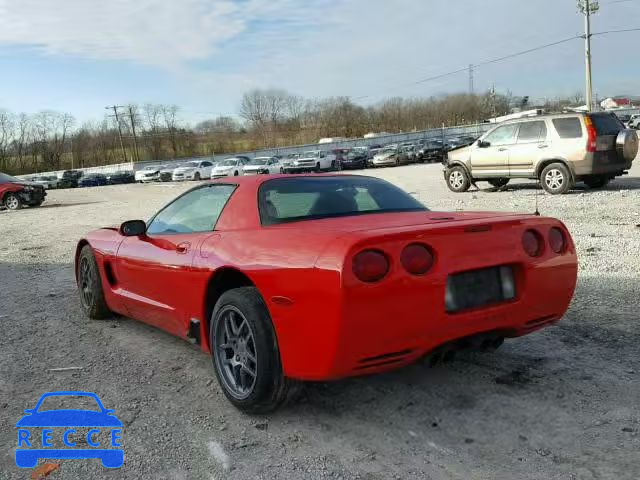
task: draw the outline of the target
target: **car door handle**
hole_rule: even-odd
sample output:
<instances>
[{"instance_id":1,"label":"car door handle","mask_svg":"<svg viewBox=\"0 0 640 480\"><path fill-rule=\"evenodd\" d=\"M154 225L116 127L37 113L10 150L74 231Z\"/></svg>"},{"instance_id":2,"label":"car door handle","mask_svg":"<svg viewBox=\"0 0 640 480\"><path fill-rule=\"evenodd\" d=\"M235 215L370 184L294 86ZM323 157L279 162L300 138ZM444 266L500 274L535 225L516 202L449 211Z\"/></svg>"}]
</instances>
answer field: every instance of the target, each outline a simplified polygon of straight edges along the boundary
<instances>
[{"instance_id":1,"label":"car door handle","mask_svg":"<svg viewBox=\"0 0 640 480\"><path fill-rule=\"evenodd\" d=\"M178 254L185 254L189 251L191 244L188 242L182 242L176 246L176 250Z\"/></svg>"},{"instance_id":2,"label":"car door handle","mask_svg":"<svg viewBox=\"0 0 640 480\"><path fill-rule=\"evenodd\" d=\"M537 147L540 149L548 148L548 145L544 144L540 145Z\"/></svg>"}]
</instances>

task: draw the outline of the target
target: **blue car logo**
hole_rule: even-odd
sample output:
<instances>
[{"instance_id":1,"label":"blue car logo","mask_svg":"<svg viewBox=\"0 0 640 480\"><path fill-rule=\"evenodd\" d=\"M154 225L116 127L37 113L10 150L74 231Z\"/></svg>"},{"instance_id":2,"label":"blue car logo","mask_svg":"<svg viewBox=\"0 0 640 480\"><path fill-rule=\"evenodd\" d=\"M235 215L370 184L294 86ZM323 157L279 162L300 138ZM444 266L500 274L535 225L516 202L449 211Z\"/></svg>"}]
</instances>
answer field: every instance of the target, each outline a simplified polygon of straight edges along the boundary
<instances>
[{"instance_id":1,"label":"blue car logo","mask_svg":"<svg viewBox=\"0 0 640 480\"><path fill-rule=\"evenodd\" d=\"M33 468L41 458L54 459L86 459L99 458L105 468L120 468L124 462L124 452L120 443L122 423L114 414L114 410L106 409L95 393L78 391L59 391L46 393L42 395L34 408L25 410L26 415L17 422L18 432L18 447L15 452L15 461L17 466L21 468ZM90 397L94 399L100 410L70 409L40 410L43 401L49 397L65 397L63 396L82 397ZM90 428L86 434L86 443L90 448L74 448L76 444L75 440L78 436L75 428ZM54 427L56 431L64 429L62 436L62 441L67 448L53 449L53 439ZM109 449L97 441L96 437L101 434L101 429L109 431ZM36 434L35 427L42 427L41 436Z\"/></svg>"}]
</instances>

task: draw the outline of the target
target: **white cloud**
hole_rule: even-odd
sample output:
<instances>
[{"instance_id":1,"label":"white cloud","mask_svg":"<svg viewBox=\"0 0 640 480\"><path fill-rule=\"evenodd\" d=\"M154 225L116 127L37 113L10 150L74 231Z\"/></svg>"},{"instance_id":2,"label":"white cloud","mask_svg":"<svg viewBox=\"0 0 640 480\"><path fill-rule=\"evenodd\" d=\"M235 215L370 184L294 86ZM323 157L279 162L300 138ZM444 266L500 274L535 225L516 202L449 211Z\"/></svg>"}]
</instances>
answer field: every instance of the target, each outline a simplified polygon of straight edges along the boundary
<instances>
[{"instance_id":1,"label":"white cloud","mask_svg":"<svg viewBox=\"0 0 640 480\"><path fill-rule=\"evenodd\" d=\"M253 20L277 18L292 22L300 22L306 18L305 9L291 0L61 0L52 1L31 0L0 0L0 46L27 46L48 54L67 55L100 60L125 60L149 65L172 66L195 60L207 59L217 52L221 45L245 32Z\"/></svg>"}]
</instances>

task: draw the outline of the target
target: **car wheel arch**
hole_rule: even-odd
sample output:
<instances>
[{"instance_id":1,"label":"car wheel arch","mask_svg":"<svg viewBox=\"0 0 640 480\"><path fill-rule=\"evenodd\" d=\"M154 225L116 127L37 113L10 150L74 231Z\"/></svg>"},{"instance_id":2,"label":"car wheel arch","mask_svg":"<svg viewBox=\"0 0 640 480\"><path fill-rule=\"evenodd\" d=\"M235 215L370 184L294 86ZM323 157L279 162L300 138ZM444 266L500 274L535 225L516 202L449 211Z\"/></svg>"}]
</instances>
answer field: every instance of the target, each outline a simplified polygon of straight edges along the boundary
<instances>
[{"instance_id":1,"label":"car wheel arch","mask_svg":"<svg viewBox=\"0 0 640 480\"><path fill-rule=\"evenodd\" d=\"M77 267L80 254L82 250L86 245L90 245L88 240L87 240L83 238L79 240L76 249L74 259L74 274L77 282L78 278L77 271L78 271L78 267Z\"/></svg>"},{"instance_id":2,"label":"car wheel arch","mask_svg":"<svg viewBox=\"0 0 640 480\"><path fill-rule=\"evenodd\" d=\"M219 298L226 292L235 288L248 287L257 287L256 285L247 274L233 267L222 267L213 272L208 282L205 294L204 317L204 324L201 333L204 340L203 345L203 349L210 351L209 338L209 332L212 313Z\"/></svg>"},{"instance_id":3,"label":"car wheel arch","mask_svg":"<svg viewBox=\"0 0 640 480\"><path fill-rule=\"evenodd\" d=\"M549 158L551 159L546 159L539 162L536 168L536 178L540 178L540 176L545 168L550 165L554 163L560 163L564 165L568 170L571 176L573 181L575 181L575 173L572 167L571 162L567 162L565 159L559 158Z\"/></svg>"},{"instance_id":4,"label":"car wheel arch","mask_svg":"<svg viewBox=\"0 0 640 480\"><path fill-rule=\"evenodd\" d=\"M459 166L465 169L466 172L470 179L473 178L471 173L471 169L469 168L467 164L462 161L456 160L457 161L452 161L448 163L446 167L447 169L448 170L454 167Z\"/></svg>"}]
</instances>

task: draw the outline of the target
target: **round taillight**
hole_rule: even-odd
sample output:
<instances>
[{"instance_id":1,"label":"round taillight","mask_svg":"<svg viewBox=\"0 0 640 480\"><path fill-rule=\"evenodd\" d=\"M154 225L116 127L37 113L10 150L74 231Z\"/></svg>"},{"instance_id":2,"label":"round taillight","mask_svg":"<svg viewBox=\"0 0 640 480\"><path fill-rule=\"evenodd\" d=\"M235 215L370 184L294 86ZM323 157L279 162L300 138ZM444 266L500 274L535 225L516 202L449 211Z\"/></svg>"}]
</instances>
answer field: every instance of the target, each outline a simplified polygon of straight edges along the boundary
<instances>
[{"instance_id":1,"label":"round taillight","mask_svg":"<svg viewBox=\"0 0 640 480\"><path fill-rule=\"evenodd\" d=\"M358 279L367 283L373 283L379 281L387 275L390 265L387 257L383 252L376 250L365 250L354 256L352 266L353 272Z\"/></svg>"},{"instance_id":2,"label":"round taillight","mask_svg":"<svg viewBox=\"0 0 640 480\"><path fill-rule=\"evenodd\" d=\"M541 236L537 231L533 230L526 230L522 237L522 244L523 248L528 255L532 257L537 257L541 255L543 251L543 240Z\"/></svg>"},{"instance_id":3,"label":"round taillight","mask_svg":"<svg viewBox=\"0 0 640 480\"><path fill-rule=\"evenodd\" d=\"M554 227L550 229L548 238L550 247L553 252L560 254L564 252L566 248L566 238L564 233L559 227Z\"/></svg>"},{"instance_id":4,"label":"round taillight","mask_svg":"<svg viewBox=\"0 0 640 480\"><path fill-rule=\"evenodd\" d=\"M401 254L401 263L406 271L414 275L424 275L430 270L434 262L434 257L430 250L427 246L420 244L411 244L404 248Z\"/></svg>"}]
</instances>

